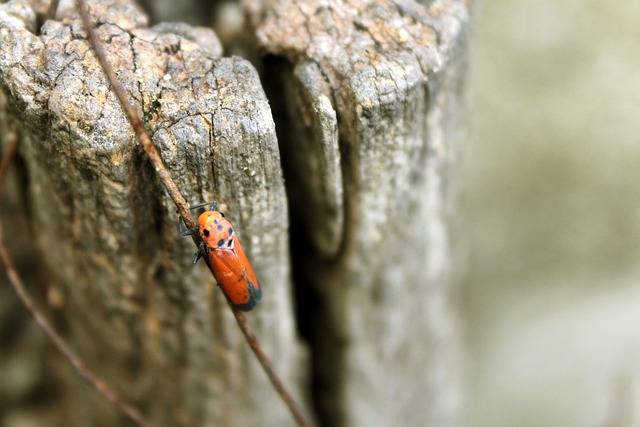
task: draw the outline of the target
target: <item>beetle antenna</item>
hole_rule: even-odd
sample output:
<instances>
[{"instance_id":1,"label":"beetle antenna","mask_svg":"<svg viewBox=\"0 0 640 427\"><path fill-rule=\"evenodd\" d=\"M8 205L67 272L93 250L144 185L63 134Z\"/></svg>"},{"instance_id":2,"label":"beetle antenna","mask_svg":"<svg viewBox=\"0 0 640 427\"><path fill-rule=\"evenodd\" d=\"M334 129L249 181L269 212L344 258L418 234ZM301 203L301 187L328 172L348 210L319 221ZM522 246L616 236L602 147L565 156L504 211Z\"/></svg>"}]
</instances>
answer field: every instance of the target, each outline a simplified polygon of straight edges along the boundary
<instances>
[{"instance_id":1,"label":"beetle antenna","mask_svg":"<svg viewBox=\"0 0 640 427\"><path fill-rule=\"evenodd\" d=\"M198 204L199 205L190 206L190 210L193 210L201 208L207 206L211 206L209 210L216 210L217 208L217 202L215 201L211 202L209 202Z\"/></svg>"}]
</instances>

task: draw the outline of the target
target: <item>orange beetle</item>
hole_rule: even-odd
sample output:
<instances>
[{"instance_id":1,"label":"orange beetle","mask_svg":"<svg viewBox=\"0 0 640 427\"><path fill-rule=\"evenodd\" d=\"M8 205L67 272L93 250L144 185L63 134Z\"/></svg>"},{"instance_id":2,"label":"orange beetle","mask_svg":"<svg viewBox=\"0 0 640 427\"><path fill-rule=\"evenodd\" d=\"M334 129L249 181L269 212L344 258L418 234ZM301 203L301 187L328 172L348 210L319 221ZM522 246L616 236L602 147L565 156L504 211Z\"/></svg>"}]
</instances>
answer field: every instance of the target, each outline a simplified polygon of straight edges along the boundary
<instances>
[{"instance_id":1,"label":"orange beetle","mask_svg":"<svg viewBox=\"0 0 640 427\"><path fill-rule=\"evenodd\" d=\"M256 276L245 254L238 238L231 224L222 213L216 210L217 202L199 204L190 208L195 209L210 205L210 209L202 213L198 219L199 228L191 230L181 231L182 236L192 235L199 232L203 241L194 258L194 264L201 258L207 255L215 278L226 296L236 308L245 311L253 309L262 299L262 291Z\"/></svg>"}]
</instances>

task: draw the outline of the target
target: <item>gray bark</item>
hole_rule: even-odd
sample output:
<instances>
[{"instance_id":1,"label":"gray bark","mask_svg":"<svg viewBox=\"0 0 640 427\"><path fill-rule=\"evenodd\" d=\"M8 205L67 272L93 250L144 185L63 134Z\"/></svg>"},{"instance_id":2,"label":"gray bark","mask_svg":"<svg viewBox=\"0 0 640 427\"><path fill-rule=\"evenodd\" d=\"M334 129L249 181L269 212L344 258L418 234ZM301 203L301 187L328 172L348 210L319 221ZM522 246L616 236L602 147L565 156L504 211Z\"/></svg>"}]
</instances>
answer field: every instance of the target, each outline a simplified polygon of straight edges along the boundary
<instances>
[{"instance_id":1,"label":"gray bark","mask_svg":"<svg viewBox=\"0 0 640 427\"><path fill-rule=\"evenodd\" d=\"M13 112L20 119L24 130L21 152L27 166L35 237L51 273L52 284L64 298L63 311L72 344L96 372L121 391L161 425L183 426L290 425L294 424L245 343L226 304L205 267L190 265L195 249L190 239L179 238L175 211L134 139L134 135L87 43L77 18L46 22L39 37L34 34L34 15L25 3L2 4L0 82ZM289 273L286 203L273 119L254 68L239 58L224 58L166 29L147 29L144 15L127 3L92 5L101 40L107 45L110 61L135 104L175 181L190 204L214 200L227 205L227 212L264 287L265 301L248 317L279 372L298 396L305 369L294 331ZM82 386L68 387L68 413L64 425L118 425L114 411L101 404Z\"/></svg>"},{"instance_id":2,"label":"gray bark","mask_svg":"<svg viewBox=\"0 0 640 427\"><path fill-rule=\"evenodd\" d=\"M426 6L412 2L360 1L330 2L245 0L259 44L268 53L287 62L263 81L279 81L288 102L276 116L289 194L294 233L306 234L299 245L308 252L294 250L294 267L297 283L311 287L309 299L316 308L309 320L315 382L318 388L316 403L322 420L333 426L455 426L461 403L460 339L451 274L452 262L449 234L452 194L451 181L460 145L464 119L464 79L469 3L460 1L433 2Z\"/></svg>"},{"instance_id":3,"label":"gray bark","mask_svg":"<svg viewBox=\"0 0 640 427\"><path fill-rule=\"evenodd\" d=\"M111 60L184 196L192 203L213 200L223 202L264 287L264 301L249 317L276 368L298 396L309 396L321 422L329 426L452 426L458 424L462 397L460 331L452 275L454 266L450 241L454 174L464 136L464 93L470 1L448 0L433 2L340 1L244 0L248 26L254 36L254 45L235 48L268 54L261 68L272 111L252 65L238 58L222 58L213 32L166 25L148 29L145 16L125 3L92 8ZM27 169L34 230L57 292L63 296L63 311L72 342L95 369L162 425L281 426L293 424L242 339L225 304L204 268L191 268L192 242L176 238L176 214L137 145L133 134L86 43L79 22L71 18L44 24L41 35L35 36L35 18L25 1L0 5L0 85L23 129L22 155ZM116 416L79 387L66 387L69 425L114 425ZM310 366L294 330L296 320L310 346ZM292 307L294 294L300 311L296 319ZM289 279L292 259L296 293ZM280 156L287 185L286 198Z\"/></svg>"}]
</instances>

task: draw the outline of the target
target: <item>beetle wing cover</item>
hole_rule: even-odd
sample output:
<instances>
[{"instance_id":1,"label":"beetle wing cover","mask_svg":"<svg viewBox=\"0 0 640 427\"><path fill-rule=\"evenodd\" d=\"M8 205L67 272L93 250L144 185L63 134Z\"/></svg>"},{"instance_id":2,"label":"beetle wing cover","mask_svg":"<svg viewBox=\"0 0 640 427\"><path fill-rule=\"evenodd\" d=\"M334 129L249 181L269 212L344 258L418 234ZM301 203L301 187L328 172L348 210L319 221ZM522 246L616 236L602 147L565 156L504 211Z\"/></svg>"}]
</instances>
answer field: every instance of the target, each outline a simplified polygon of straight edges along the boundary
<instances>
[{"instance_id":1,"label":"beetle wing cover","mask_svg":"<svg viewBox=\"0 0 640 427\"><path fill-rule=\"evenodd\" d=\"M236 240L234 249L218 248L209 252L211 266L214 272L214 276L227 296L235 306L243 310L250 310L262 299L262 293L255 275L238 241Z\"/></svg>"}]
</instances>

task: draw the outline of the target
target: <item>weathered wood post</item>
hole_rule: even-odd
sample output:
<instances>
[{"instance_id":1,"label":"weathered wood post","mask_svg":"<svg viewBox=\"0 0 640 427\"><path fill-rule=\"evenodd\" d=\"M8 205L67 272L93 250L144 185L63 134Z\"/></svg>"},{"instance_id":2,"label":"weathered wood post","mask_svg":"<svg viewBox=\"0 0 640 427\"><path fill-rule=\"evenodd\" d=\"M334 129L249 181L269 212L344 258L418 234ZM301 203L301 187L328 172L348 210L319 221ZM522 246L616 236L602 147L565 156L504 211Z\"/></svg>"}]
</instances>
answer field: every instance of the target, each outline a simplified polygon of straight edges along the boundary
<instances>
[{"instance_id":1,"label":"weathered wood post","mask_svg":"<svg viewBox=\"0 0 640 427\"><path fill-rule=\"evenodd\" d=\"M133 99L176 182L191 203L215 200L225 204L264 287L264 302L248 316L279 373L326 426L453 426L459 421L461 394L460 334L453 286L449 226L452 210L452 182L464 128L464 88L470 1L401 2L373 1L244 1L248 26L266 60L262 65L263 80L246 60L224 57L213 32L182 25L147 26L146 17L127 1L91 1L91 11L118 75ZM241 337L224 301L203 267L191 267L192 243L177 237L177 216L156 179L84 38L82 27L71 11L45 23L38 35L36 16L26 0L0 4L0 83L10 110L22 129L21 153L27 170L31 218L56 294L60 294L71 341L91 366L162 426L282 426L294 424ZM64 426L117 425L119 415L100 404L70 374L64 396L68 417Z\"/></svg>"},{"instance_id":2,"label":"weathered wood post","mask_svg":"<svg viewBox=\"0 0 640 427\"><path fill-rule=\"evenodd\" d=\"M279 67L267 66L265 88L274 100L273 87L285 94L274 108L288 191L294 241L293 262L297 288L306 296L311 347L317 409L326 426L443 426L455 424L460 402L460 338L451 277L451 249L449 243L453 176L464 127L464 79L466 68L466 37L470 3L462 1L414 2L363 1L321 3L310 1L246 1L259 44L268 54L277 57Z\"/></svg>"},{"instance_id":3,"label":"weathered wood post","mask_svg":"<svg viewBox=\"0 0 640 427\"><path fill-rule=\"evenodd\" d=\"M268 425L292 425L291 420L245 343L223 299L205 268L190 265L195 248L190 240L179 238L175 208L168 202L140 148L85 39L82 27L75 16L45 23L39 36L35 35L35 16L25 4L13 3L1 7L24 14L18 20L3 20L1 61L3 90L25 131L21 151L28 169L34 227L54 284L64 299L64 311L73 344L99 375L118 387L161 425L179 426L212 425L255 425L269 413ZM136 105L173 176L190 203L215 200L227 205L227 210L268 294L250 319L279 372L298 394L305 369L294 330L290 292L286 202L273 120L256 72L246 60L221 57L213 33L204 34L204 43L194 31L165 27L147 29L145 16L129 3L91 3L100 36L110 54L109 58ZM69 392L68 425L118 425L115 416L74 380Z\"/></svg>"}]
</instances>

